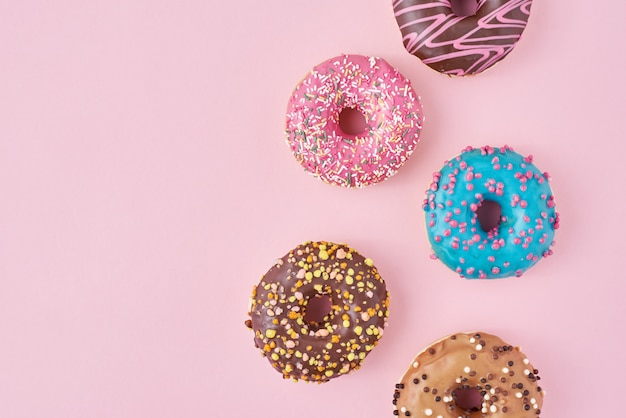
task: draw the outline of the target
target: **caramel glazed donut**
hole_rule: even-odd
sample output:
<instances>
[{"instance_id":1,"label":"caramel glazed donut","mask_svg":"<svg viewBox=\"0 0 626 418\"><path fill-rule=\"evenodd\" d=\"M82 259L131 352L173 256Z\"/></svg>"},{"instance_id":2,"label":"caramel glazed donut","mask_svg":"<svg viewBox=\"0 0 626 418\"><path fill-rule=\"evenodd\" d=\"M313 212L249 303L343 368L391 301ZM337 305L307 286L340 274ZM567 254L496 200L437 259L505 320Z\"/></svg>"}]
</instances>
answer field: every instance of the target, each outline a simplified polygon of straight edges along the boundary
<instances>
[{"instance_id":1,"label":"caramel glazed donut","mask_svg":"<svg viewBox=\"0 0 626 418\"><path fill-rule=\"evenodd\" d=\"M455 334L437 341L418 354L396 387L393 399L394 415L420 417L447 418L518 418L539 417L545 392L538 384L539 376L519 347L513 347L496 336L483 332Z\"/></svg>"},{"instance_id":2,"label":"caramel glazed donut","mask_svg":"<svg viewBox=\"0 0 626 418\"><path fill-rule=\"evenodd\" d=\"M389 298L385 283L370 258L365 258L347 245L323 242L306 242L298 246L276 262L253 290L247 326L253 330L255 345L284 378L307 381L324 382L359 368L365 358L377 344L387 323ZM328 297L331 302L330 312L319 322L308 321L305 315L309 302L316 297Z\"/></svg>"}]
</instances>

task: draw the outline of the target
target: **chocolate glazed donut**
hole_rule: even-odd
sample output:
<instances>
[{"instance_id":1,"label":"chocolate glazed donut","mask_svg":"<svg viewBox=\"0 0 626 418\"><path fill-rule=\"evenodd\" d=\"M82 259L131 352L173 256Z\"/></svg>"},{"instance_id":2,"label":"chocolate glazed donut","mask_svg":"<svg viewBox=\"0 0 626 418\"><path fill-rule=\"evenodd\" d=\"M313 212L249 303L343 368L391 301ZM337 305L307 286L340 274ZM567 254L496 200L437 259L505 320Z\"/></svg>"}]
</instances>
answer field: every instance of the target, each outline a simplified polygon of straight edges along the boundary
<instances>
[{"instance_id":1,"label":"chocolate glazed donut","mask_svg":"<svg viewBox=\"0 0 626 418\"><path fill-rule=\"evenodd\" d=\"M372 261L346 245L322 241L316 242L308 241L296 247L283 257L278 259L253 290L247 326L253 330L255 345L284 378L322 383L360 368L363 361L380 340L387 322L389 298L385 283ZM307 317L307 309L317 297L326 298L330 301L330 310L320 321L310 321Z\"/></svg>"},{"instance_id":2,"label":"chocolate glazed donut","mask_svg":"<svg viewBox=\"0 0 626 418\"><path fill-rule=\"evenodd\" d=\"M418 57L426 64L435 70L451 76L461 76L477 74L489 68L509 54L521 37L529 19L532 0L477 0L477 9L475 15L459 16L453 12L451 0L393 0L395 17L401 31L404 45L408 52Z\"/></svg>"}]
</instances>

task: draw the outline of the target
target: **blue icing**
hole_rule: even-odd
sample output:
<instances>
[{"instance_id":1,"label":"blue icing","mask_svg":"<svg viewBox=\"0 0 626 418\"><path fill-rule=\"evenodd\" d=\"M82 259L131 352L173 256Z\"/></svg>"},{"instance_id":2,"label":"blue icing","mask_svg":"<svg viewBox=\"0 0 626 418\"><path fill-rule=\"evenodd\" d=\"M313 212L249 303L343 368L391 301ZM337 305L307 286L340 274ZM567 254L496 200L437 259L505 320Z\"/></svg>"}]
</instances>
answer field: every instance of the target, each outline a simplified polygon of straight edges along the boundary
<instances>
[{"instance_id":1,"label":"blue icing","mask_svg":"<svg viewBox=\"0 0 626 418\"><path fill-rule=\"evenodd\" d=\"M451 269L466 278L501 278L520 275L535 264L543 257L550 255L555 231L560 220L555 210L552 192L545 175L532 164L532 158L525 158L508 147L498 148L484 147L479 149L468 148L451 160L445 163L442 169L434 174L433 182L427 191L424 205L427 233L435 256ZM498 227L487 233L481 228L476 211L483 200L495 201L501 208L502 212Z\"/></svg>"}]
</instances>

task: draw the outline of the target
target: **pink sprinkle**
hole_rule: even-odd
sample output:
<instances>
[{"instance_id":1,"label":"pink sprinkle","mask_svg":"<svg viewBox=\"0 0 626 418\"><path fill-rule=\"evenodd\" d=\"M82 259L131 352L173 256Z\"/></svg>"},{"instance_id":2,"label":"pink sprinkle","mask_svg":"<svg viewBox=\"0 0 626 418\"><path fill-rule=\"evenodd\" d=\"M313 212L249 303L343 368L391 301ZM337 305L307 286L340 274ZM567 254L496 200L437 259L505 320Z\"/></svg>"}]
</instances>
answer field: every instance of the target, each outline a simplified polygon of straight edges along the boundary
<instances>
[{"instance_id":1,"label":"pink sprinkle","mask_svg":"<svg viewBox=\"0 0 626 418\"><path fill-rule=\"evenodd\" d=\"M443 234L445 237L449 237L451 234L451 230L449 229L445 229L447 230L444 230Z\"/></svg>"},{"instance_id":2,"label":"pink sprinkle","mask_svg":"<svg viewBox=\"0 0 626 418\"><path fill-rule=\"evenodd\" d=\"M458 221L454 220L451 220L449 223L450 227L454 228L458 227Z\"/></svg>"},{"instance_id":3,"label":"pink sprinkle","mask_svg":"<svg viewBox=\"0 0 626 418\"><path fill-rule=\"evenodd\" d=\"M498 274L500 272L500 268L496 266L494 266L491 271L492 271L493 274Z\"/></svg>"},{"instance_id":4,"label":"pink sprinkle","mask_svg":"<svg viewBox=\"0 0 626 418\"><path fill-rule=\"evenodd\" d=\"M434 237L434 241L438 243L441 242L442 239L440 235L435 235Z\"/></svg>"}]
</instances>

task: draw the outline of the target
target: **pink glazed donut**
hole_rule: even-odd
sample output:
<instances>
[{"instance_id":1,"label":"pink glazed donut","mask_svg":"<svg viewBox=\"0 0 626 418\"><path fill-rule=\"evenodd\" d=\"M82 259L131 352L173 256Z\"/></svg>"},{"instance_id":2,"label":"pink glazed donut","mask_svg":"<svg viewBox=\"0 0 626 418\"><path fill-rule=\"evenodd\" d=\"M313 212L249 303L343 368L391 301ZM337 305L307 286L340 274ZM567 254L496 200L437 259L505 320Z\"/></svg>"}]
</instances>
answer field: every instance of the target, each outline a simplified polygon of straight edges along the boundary
<instances>
[{"instance_id":1,"label":"pink glazed donut","mask_svg":"<svg viewBox=\"0 0 626 418\"><path fill-rule=\"evenodd\" d=\"M358 188L380 182L395 174L413 152L419 140L423 120L421 102L411 86L410 81L384 60L380 58L357 55L341 55L315 66L296 87L288 103L286 119L286 140L296 159L306 171L328 183L345 187ZM346 133L340 126L340 114L345 109L355 109L364 118L365 130L355 134Z\"/></svg>"}]
</instances>

